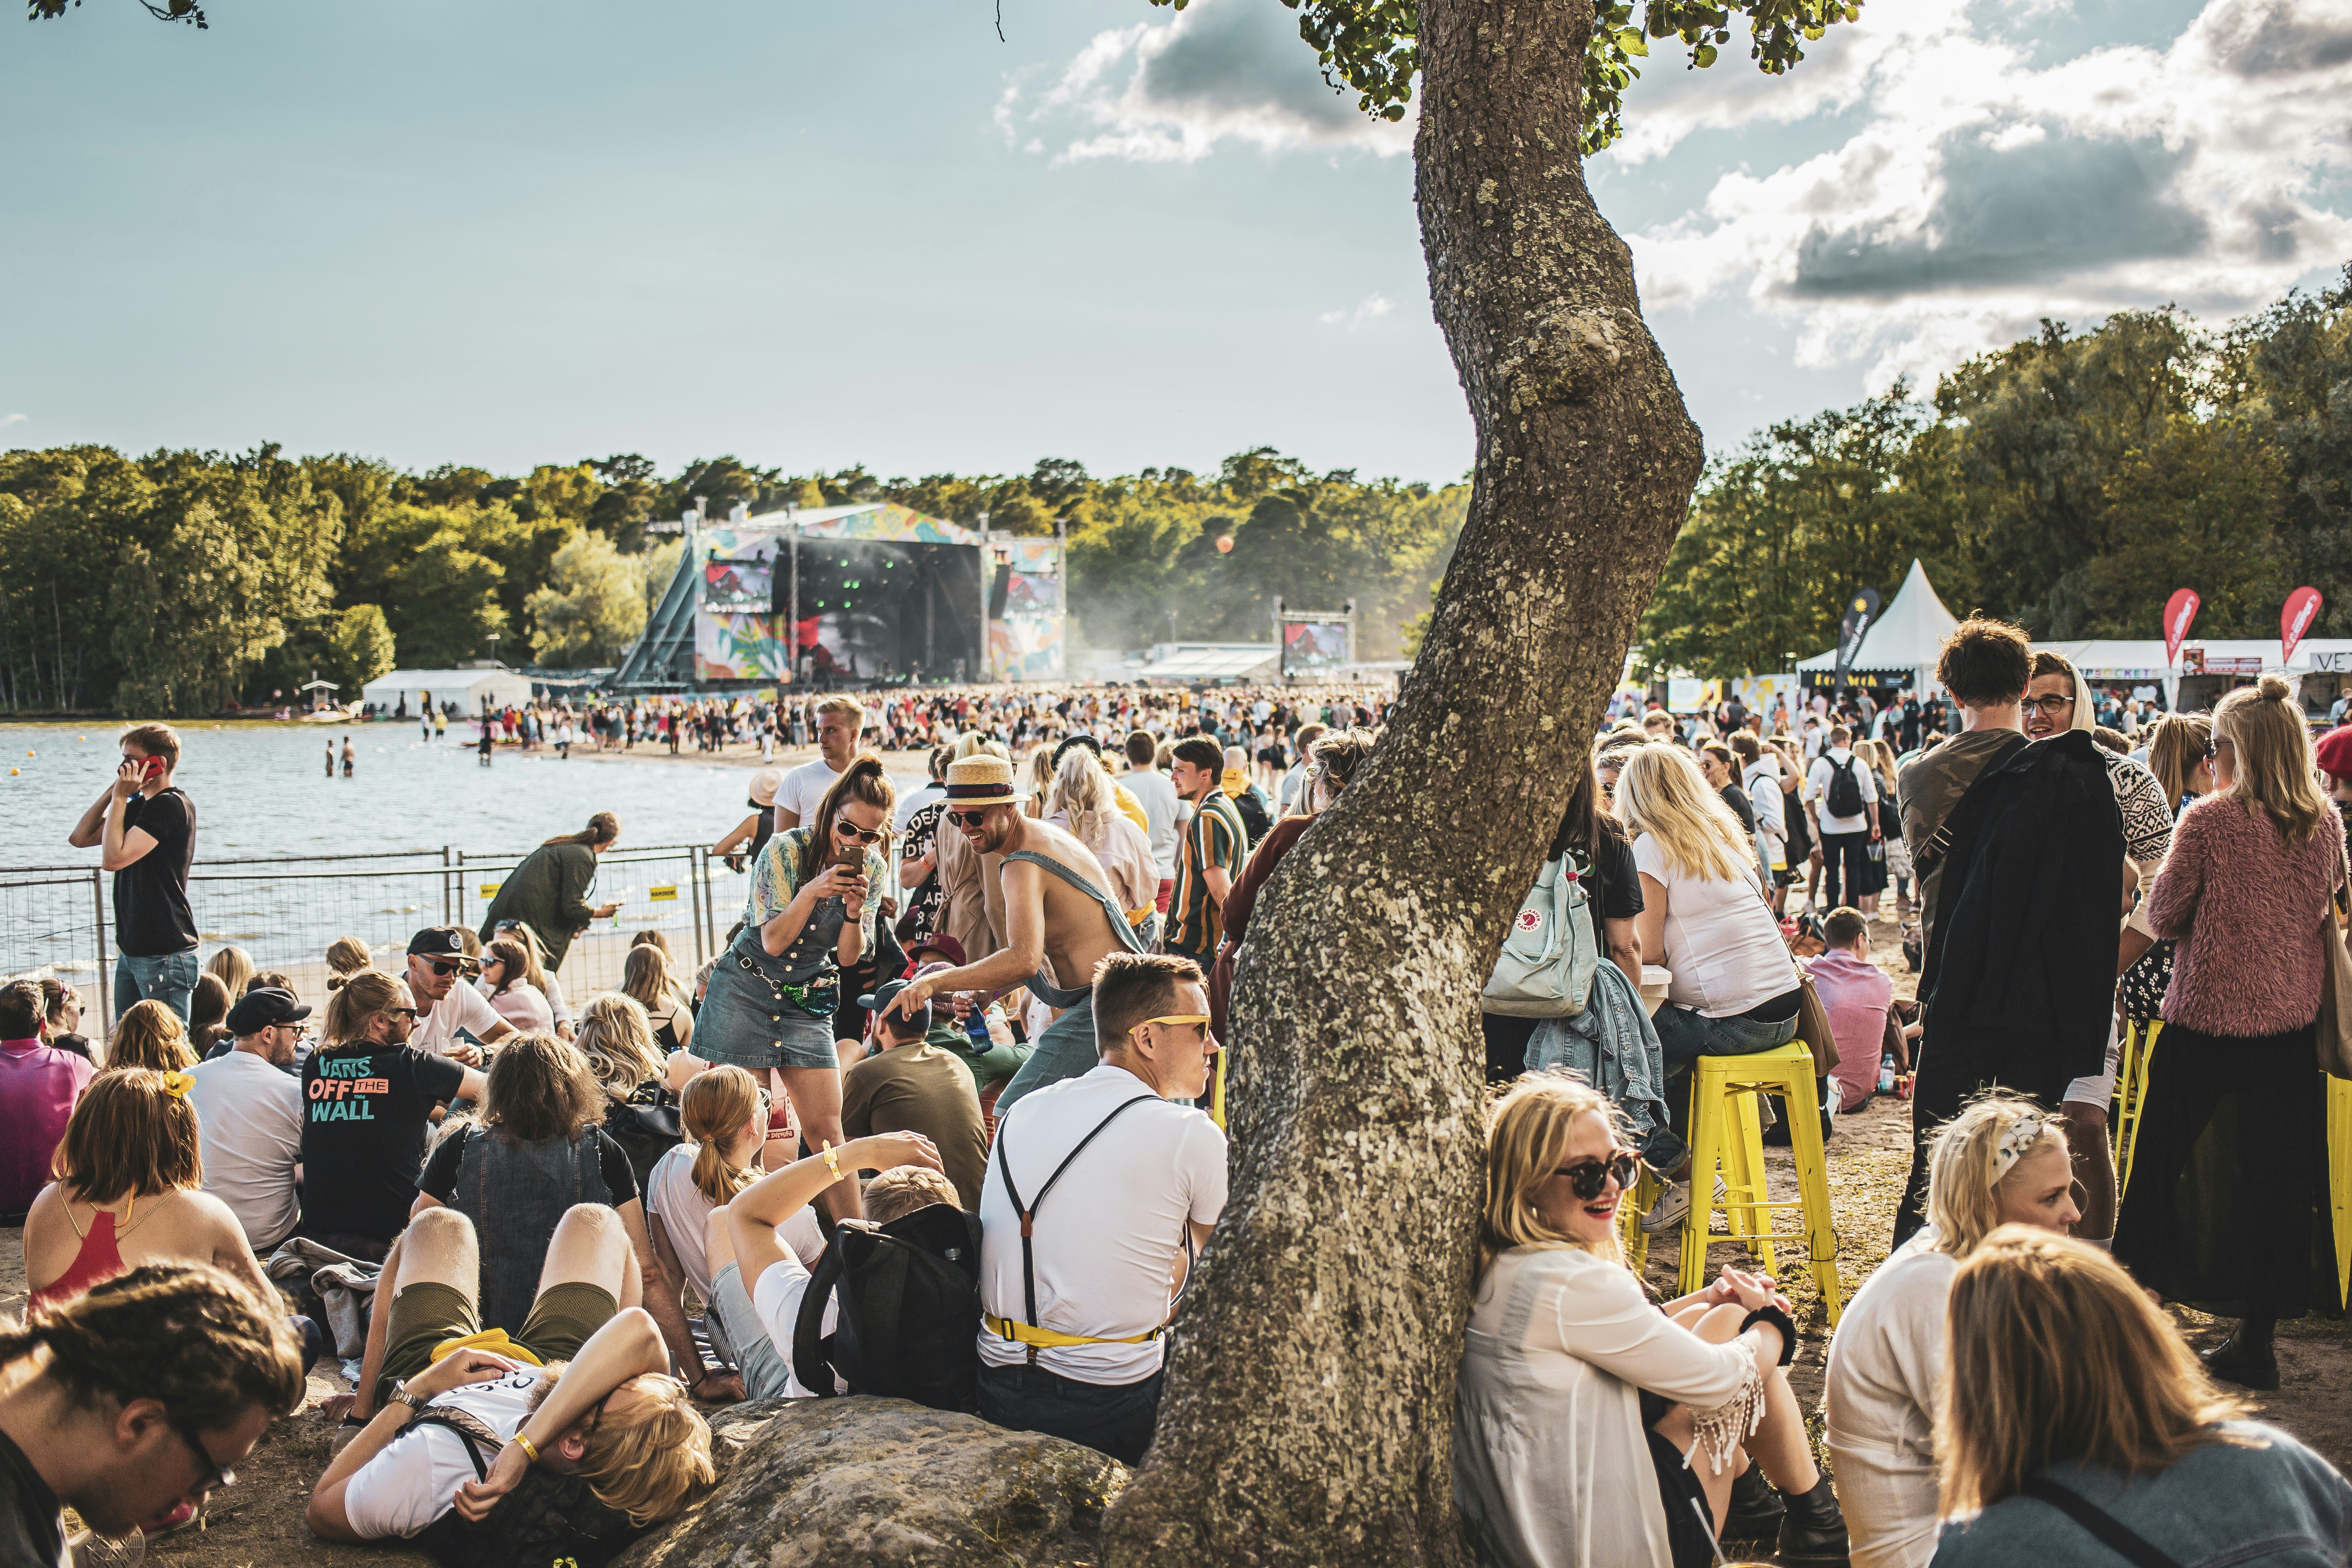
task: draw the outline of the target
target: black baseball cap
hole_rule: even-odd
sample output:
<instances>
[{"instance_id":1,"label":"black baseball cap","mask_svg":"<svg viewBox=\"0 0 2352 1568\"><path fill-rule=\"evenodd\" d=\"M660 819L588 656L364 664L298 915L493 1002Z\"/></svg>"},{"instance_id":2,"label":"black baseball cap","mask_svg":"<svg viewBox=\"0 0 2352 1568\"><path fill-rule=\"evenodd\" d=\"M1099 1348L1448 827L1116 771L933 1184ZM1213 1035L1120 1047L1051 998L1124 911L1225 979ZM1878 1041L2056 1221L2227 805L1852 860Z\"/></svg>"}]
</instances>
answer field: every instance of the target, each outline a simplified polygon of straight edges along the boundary
<instances>
[{"instance_id":1,"label":"black baseball cap","mask_svg":"<svg viewBox=\"0 0 2352 1568\"><path fill-rule=\"evenodd\" d=\"M415 934L406 951L409 955L452 959L470 962L473 956L466 951L462 933L455 927L425 928Z\"/></svg>"},{"instance_id":2,"label":"black baseball cap","mask_svg":"<svg viewBox=\"0 0 2352 1568\"><path fill-rule=\"evenodd\" d=\"M297 1022L310 1016L313 1009L299 1003L293 994L279 987L257 987L248 991L228 1013L225 1024L233 1037L248 1037L267 1027Z\"/></svg>"},{"instance_id":3,"label":"black baseball cap","mask_svg":"<svg viewBox=\"0 0 2352 1568\"><path fill-rule=\"evenodd\" d=\"M904 978L894 978L881 984L872 993L861 995L856 999L859 1006L878 1015L887 1010L911 982ZM909 1028L919 1025L927 1033L930 1021L930 1005L927 1002L905 1026ZM893 1024L894 1031L900 1027Z\"/></svg>"}]
</instances>

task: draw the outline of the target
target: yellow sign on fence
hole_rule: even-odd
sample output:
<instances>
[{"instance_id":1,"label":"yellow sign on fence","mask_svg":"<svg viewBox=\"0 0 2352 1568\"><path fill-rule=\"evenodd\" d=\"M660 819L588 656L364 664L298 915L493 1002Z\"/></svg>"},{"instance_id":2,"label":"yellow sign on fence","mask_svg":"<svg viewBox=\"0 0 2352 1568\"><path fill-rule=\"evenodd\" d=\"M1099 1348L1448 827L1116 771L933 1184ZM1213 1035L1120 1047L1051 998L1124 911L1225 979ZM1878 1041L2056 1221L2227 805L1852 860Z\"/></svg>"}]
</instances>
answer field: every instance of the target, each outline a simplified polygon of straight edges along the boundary
<instances>
[{"instance_id":1,"label":"yellow sign on fence","mask_svg":"<svg viewBox=\"0 0 2352 1568\"><path fill-rule=\"evenodd\" d=\"M479 885L479 894L484 900L490 900L496 898L502 885L499 883L484 883Z\"/></svg>"},{"instance_id":2,"label":"yellow sign on fence","mask_svg":"<svg viewBox=\"0 0 2352 1568\"><path fill-rule=\"evenodd\" d=\"M674 901L677 896L677 887L674 885L657 885L649 889L648 895L653 901Z\"/></svg>"}]
</instances>

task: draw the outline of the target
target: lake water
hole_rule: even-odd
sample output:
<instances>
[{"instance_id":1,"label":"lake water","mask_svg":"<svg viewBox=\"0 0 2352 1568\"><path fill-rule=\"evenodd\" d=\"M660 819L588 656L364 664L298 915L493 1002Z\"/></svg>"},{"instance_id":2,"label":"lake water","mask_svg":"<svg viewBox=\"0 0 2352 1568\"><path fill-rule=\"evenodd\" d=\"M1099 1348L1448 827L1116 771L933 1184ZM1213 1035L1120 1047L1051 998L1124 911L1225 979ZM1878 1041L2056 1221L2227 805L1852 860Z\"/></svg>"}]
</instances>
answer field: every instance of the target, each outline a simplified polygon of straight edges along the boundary
<instances>
[{"instance_id":1,"label":"lake water","mask_svg":"<svg viewBox=\"0 0 2352 1568\"><path fill-rule=\"evenodd\" d=\"M578 943L562 973L568 990L613 983L630 931L662 928L688 963L698 952L697 926L722 933L744 901L745 878L711 864L708 917L698 920L692 858L655 847L712 844L748 815L749 766L709 760L602 756L577 745L570 760L504 747L481 766L465 723L428 744L414 724L190 723L178 726L184 751L175 781L196 804L197 862L190 893L207 956L225 942L246 946L264 968L284 968L310 1001L323 994L322 947L340 933L401 949L415 928L450 919L477 923L506 863L553 834L576 831L599 809L619 816L623 838L602 868L597 899L624 900L624 910ZM0 724L0 974L51 964L86 987L98 977L94 910L88 882L9 868L96 868L99 852L68 847L65 836L111 775L120 724ZM374 862L271 867L222 863L280 857L393 856ZM326 749L350 734L356 752L354 777L326 772ZM913 753L887 756L901 790L920 782L922 758ZM492 863L444 872L443 848L457 861Z\"/></svg>"}]
</instances>

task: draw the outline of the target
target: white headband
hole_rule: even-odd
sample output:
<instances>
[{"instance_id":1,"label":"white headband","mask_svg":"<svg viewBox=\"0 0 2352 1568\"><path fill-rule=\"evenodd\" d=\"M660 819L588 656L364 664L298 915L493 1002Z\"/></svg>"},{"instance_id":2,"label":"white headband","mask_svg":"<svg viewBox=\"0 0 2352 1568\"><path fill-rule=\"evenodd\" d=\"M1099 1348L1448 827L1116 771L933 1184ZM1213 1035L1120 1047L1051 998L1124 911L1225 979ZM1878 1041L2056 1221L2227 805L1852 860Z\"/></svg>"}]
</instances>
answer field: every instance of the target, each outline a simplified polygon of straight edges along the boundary
<instances>
[{"instance_id":1,"label":"white headband","mask_svg":"<svg viewBox=\"0 0 2352 1568\"><path fill-rule=\"evenodd\" d=\"M2040 1141L2049 1123L2039 1110L2029 1110L2019 1118L2002 1135L1995 1152L1995 1166L1991 1184L1997 1185L2021 1157Z\"/></svg>"}]
</instances>

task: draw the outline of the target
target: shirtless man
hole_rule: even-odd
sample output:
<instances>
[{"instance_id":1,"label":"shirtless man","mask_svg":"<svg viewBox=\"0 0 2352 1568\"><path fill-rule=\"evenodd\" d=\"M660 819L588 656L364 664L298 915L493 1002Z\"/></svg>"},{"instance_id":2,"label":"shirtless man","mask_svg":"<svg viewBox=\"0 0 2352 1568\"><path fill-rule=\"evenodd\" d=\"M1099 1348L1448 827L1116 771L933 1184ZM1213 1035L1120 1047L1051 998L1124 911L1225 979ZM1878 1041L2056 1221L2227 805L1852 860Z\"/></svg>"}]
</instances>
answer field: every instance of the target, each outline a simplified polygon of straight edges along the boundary
<instances>
[{"instance_id":1,"label":"shirtless man","mask_svg":"<svg viewBox=\"0 0 2352 1568\"><path fill-rule=\"evenodd\" d=\"M919 977L904 988L894 1005L909 1017L937 993L967 990L992 992L1024 984L1060 1012L1040 1037L1031 1058L999 1096L995 1113L1001 1118L1022 1096L1048 1084L1091 1071L1099 1062L1093 1024L1092 983L1097 965L1114 951L1141 952L1140 942L1108 893L1110 880L1091 851L1070 833L1023 814L1009 761L977 754L950 765L946 786L946 826L959 832L972 850L1003 858L1000 884L1005 910L1005 944L979 962Z\"/></svg>"}]
</instances>

